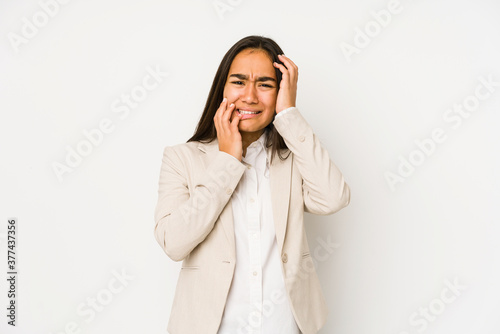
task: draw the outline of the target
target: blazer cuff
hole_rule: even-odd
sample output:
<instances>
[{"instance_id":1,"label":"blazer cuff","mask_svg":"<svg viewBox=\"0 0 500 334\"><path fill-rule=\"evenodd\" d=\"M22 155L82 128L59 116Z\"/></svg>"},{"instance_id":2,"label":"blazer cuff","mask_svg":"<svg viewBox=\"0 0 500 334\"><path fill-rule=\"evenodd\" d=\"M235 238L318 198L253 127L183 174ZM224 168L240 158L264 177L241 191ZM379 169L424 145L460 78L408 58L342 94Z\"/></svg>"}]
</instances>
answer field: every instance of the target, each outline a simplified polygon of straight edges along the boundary
<instances>
[{"instance_id":1,"label":"blazer cuff","mask_svg":"<svg viewBox=\"0 0 500 334\"><path fill-rule=\"evenodd\" d=\"M292 109L296 107L290 107L286 109L285 109L280 112L276 114L275 119L282 116L288 112L292 110L294 110Z\"/></svg>"},{"instance_id":2,"label":"blazer cuff","mask_svg":"<svg viewBox=\"0 0 500 334\"><path fill-rule=\"evenodd\" d=\"M301 175L303 180L304 202L306 212L320 214L330 214L339 210L349 204L350 196L350 190L341 172L331 159L327 150L322 146L321 142L314 132L310 125L296 107L291 107L287 113L281 117L274 120L273 124L293 154L294 160Z\"/></svg>"},{"instance_id":3,"label":"blazer cuff","mask_svg":"<svg viewBox=\"0 0 500 334\"><path fill-rule=\"evenodd\" d=\"M195 184L195 187L202 186L208 186L212 182L216 182L220 189L224 190L223 204L224 204L228 201L238 184L245 171L246 167L243 163L232 155L216 149L215 151L208 153L217 156L212 159L212 163L208 166L207 165L206 175L202 183Z\"/></svg>"}]
</instances>

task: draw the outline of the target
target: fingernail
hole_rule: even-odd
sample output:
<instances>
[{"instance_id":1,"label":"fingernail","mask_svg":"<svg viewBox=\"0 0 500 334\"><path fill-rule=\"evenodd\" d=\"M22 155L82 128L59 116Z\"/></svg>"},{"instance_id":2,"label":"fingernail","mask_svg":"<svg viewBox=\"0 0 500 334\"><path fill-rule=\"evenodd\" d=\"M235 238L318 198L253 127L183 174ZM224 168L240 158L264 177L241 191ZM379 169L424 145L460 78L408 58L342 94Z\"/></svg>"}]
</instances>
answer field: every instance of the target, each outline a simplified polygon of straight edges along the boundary
<instances>
[{"instance_id":1,"label":"fingernail","mask_svg":"<svg viewBox=\"0 0 500 334\"><path fill-rule=\"evenodd\" d=\"M226 102L227 98L226 100L226 97L224 97L223 102Z\"/></svg>"},{"instance_id":2,"label":"fingernail","mask_svg":"<svg viewBox=\"0 0 500 334\"><path fill-rule=\"evenodd\" d=\"M234 103L232 103L231 102L230 107L234 106Z\"/></svg>"}]
</instances>

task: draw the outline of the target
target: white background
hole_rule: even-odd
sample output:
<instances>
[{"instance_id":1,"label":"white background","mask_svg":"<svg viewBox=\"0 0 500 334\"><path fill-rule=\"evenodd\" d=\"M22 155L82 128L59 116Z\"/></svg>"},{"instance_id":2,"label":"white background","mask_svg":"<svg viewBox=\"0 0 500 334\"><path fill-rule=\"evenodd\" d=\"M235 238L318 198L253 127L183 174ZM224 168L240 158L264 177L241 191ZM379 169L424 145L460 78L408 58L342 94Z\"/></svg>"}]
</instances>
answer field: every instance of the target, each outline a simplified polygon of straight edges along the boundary
<instances>
[{"instance_id":1,"label":"white background","mask_svg":"<svg viewBox=\"0 0 500 334\"><path fill-rule=\"evenodd\" d=\"M443 120L447 110L473 96L481 76L500 83L500 2L492 0L470 1L402 0L386 27L379 26L372 13L387 9L390 1L255 1L220 0L232 9L218 13L213 0L171 1L146 0L68 1L43 23L43 7L36 1L0 0L0 147L1 151L0 224L1 279L0 284L0 333L165 333L180 265L168 259L154 238L153 227L163 147L185 142L194 132L218 66L225 52L241 38L254 34L273 38L299 67L297 106L314 130L351 187L351 205L332 216L305 215L310 249L322 248L326 239L339 245L325 258L315 261L329 309L329 318L321 334L500 333L500 291L499 198L499 127L500 85L460 124ZM7 326L6 235L8 218L18 218L17 243L18 264L17 327ZM64 163L69 150L86 140L82 132L97 128L103 119L109 119L115 127L59 182L52 164ZM142 84L148 68L158 68L170 75L126 116L112 111L112 104ZM409 159L423 157L411 173L391 189L385 173L397 173L401 158ZM429 139L434 128L442 128L447 140L437 143L429 155L418 154L415 142ZM355 46L356 36L368 26L370 43L348 57L340 50L343 43ZM16 47L12 36L22 37L23 26L38 19L38 31ZM99 297L105 304L91 317L89 300ZM446 281L462 286L455 294L447 289ZM113 278L121 271L130 277L121 284ZM454 301L443 304L442 293ZM418 313L428 310L430 321Z\"/></svg>"}]
</instances>

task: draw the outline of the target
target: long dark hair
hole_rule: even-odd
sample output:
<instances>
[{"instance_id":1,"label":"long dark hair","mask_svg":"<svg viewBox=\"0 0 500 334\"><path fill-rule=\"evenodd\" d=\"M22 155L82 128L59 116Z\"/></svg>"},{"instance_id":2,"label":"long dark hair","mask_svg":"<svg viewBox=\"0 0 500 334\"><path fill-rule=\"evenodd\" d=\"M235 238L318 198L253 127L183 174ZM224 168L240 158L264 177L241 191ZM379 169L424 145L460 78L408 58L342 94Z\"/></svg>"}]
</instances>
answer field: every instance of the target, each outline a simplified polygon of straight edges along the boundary
<instances>
[{"instance_id":1,"label":"long dark hair","mask_svg":"<svg viewBox=\"0 0 500 334\"><path fill-rule=\"evenodd\" d=\"M207 143L211 142L217 138L217 133L213 118L223 99L223 93L230 67L237 54L246 49L264 50L273 62L283 64L278 58L278 54L283 54L283 52L276 42L269 38L253 35L242 38L227 51L220 64L213 81L203 112L193 136L186 142L197 141ZM272 146L271 165L276 152L282 161L289 157L282 158L280 150L284 149L289 150L282 137L275 128L273 124L275 114L271 122L265 127L265 147ZM278 68L275 69L277 80L277 89L279 90L282 74Z\"/></svg>"}]
</instances>

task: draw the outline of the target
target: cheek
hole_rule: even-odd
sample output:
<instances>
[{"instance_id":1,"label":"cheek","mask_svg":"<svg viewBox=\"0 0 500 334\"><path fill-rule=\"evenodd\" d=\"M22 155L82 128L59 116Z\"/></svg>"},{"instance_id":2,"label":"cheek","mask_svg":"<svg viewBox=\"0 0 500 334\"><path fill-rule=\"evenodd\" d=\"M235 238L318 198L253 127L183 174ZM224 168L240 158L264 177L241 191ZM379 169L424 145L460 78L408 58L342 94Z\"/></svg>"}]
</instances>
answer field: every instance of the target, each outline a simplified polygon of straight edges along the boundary
<instances>
[{"instance_id":1,"label":"cheek","mask_svg":"<svg viewBox=\"0 0 500 334\"><path fill-rule=\"evenodd\" d=\"M228 97L228 98L234 95L234 92L229 85L226 85L224 88L223 92L224 96Z\"/></svg>"},{"instance_id":2,"label":"cheek","mask_svg":"<svg viewBox=\"0 0 500 334\"><path fill-rule=\"evenodd\" d=\"M272 109L274 110L276 103L276 96L272 95L269 95L268 97L267 95L264 101L267 108Z\"/></svg>"},{"instance_id":3,"label":"cheek","mask_svg":"<svg viewBox=\"0 0 500 334\"><path fill-rule=\"evenodd\" d=\"M228 88L229 89L225 89L225 95L228 99L228 100L232 102L236 101L239 97L238 93L234 89Z\"/></svg>"}]
</instances>

